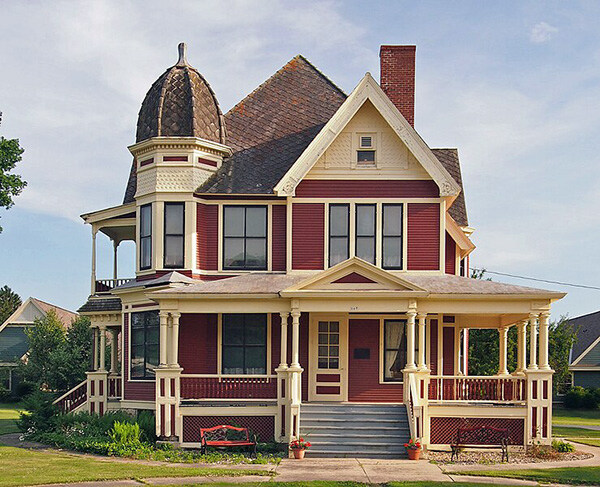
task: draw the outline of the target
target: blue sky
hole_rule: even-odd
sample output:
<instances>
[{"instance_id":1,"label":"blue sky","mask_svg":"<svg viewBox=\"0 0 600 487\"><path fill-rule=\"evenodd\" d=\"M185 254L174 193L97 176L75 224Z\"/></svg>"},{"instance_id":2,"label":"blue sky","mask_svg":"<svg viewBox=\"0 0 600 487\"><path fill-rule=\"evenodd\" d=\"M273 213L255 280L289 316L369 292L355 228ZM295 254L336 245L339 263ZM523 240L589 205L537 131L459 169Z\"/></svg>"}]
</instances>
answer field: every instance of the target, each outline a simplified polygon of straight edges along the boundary
<instances>
[{"instance_id":1,"label":"blue sky","mask_svg":"<svg viewBox=\"0 0 600 487\"><path fill-rule=\"evenodd\" d=\"M524 1L317 2L245 1L145 2L109 1L79 2L13 2L1 0L0 49L2 56L0 87L1 135L19 138L26 151L19 170L30 183L11 211L0 211L0 285L8 284L24 297L32 295L75 310L89 294L91 234L78 215L121 203L131 161L127 146L134 142L136 118L142 99L153 81L176 60L176 44L187 41L189 61L206 76L225 111L295 55L301 53L348 93L367 71L379 77L378 49L381 44L417 44L416 128L431 147L459 147L469 215L477 247L471 264L492 270L559 281L599 285L600 193L600 166L597 155L600 123L600 2ZM554 305L554 313L575 316L600 309L600 292L550 285L537 286L568 291L568 297ZM110 242L99 238L99 277L111 277ZM122 248L120 266L123 278L133 274L132 246ZM524 281L493 277L498 280L536 286Z\"/></svg>"}]
</instances>

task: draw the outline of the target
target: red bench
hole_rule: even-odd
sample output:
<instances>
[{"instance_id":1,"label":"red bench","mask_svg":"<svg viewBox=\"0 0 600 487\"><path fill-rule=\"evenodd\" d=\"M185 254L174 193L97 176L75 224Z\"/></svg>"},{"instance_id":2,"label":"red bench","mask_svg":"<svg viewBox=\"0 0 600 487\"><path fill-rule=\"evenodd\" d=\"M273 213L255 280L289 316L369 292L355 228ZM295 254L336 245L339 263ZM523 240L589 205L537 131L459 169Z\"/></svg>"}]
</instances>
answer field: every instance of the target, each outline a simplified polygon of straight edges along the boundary
<instances>
[{"instance_id":1,"label":"red bench","mask_svg":"<svg viewBox=\"0 0 600 487\"><path fill-rule=\"evenodd\" d=\"M250 437L248 428L235 427L230 425L220 425L212 428L200 428L201 444L201 450L204 455L208 447L222 448L239 447L248 447L256 458L256 451L257 439L255 434L252 441Z\"/></svg>"},{"instance_id":2,"label":"red bench","mask_svg":"<svg viewBox=\"0 0 600 487\"><path fill-rule=\"evenodd\" d=\"M458 428L456 437L451 445L452 452L451 461L457 460L460 453L463 448L500 448L502 452L502 461L509 461L508 445L509 443L509 434L508 429L495 428L490 426L481 426L470 428Z\"/></svg>"}]
</instances>

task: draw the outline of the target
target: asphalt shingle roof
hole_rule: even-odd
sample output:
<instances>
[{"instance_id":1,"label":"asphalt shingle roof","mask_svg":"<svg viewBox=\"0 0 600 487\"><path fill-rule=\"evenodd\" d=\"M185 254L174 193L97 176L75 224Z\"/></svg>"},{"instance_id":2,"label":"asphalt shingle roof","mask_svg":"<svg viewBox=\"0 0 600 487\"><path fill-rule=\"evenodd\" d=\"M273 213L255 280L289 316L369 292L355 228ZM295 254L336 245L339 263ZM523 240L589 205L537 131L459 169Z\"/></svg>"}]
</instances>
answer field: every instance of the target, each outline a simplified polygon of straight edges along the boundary
<instances>
[{"instance_id":1,"label":"asphalt shingle roof","mask_svg":"<svg viewBox=\"0 0 600 487\"><path fill-rule=\"evenodd\" d=\"M573 361L579 357L600 335L600 311L595 312L568 320L569 324L577 330L577 340L573 346L572 351L572 359Z\"/></svg>"},{"instance_id":2,"label":"asphalt shingle roof","mask_svg":"<svg viewBox=\"0 0 600 487\"><path fill-rule=\"evenodd\" d=\"M122 307L121 299L113 297L107 298L101 298L91 297L84 305L80 307L78 311L79 313L92 312L121 311Z\"/></svg>"}]
</instances>

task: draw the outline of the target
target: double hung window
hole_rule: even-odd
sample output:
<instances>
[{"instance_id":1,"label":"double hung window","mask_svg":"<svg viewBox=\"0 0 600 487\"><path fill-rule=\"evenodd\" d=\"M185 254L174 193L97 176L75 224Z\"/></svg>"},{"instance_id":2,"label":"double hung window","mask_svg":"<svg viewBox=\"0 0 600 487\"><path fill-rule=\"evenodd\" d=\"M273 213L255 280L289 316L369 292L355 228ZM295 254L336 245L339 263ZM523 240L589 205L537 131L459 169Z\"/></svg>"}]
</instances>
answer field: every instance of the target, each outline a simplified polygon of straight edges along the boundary
<instances>
[{"instance_id":1,"label":"double hung window","mask_svg":"<svg viewBox=\"0 0 600 487\"><path fill-rule=\"evenodd\" d=\"M247 374L262 375L267 373L267 316L263 314L222 314L222 374Z\"/></svg>"},{"instance_id":2,"label":"double hung window","mask_svg":"<svg viewBox=\"0 0 600 487\"><path fill-rule=\"evenodd\" d=\"M184 267L184 203L165 203L164 206L164 268L180 268Z\"/></svg>"},{"instance_id":3,"label":"double hung window","mask_svg":"<svg viewBox=\"0 0 600 487\"><path fill-rule=\"evenodd\" d=\"M223 268L229 270L267 270L267 206L224 206L223 211L224 228L223 249Z\"/></svg>"},{"instance_id":4,"label":"double hung window","mask_svg":"<svg viewBox=\"0 0 600 487\"><path fill-rule=\"evenodd\" d=\"M329 207L329 267L333 266L349 258L350 226L350 204L331 204Z\"/></svg>"},{"instance_id":5,"label":"double hung window","mask_svg":"<svg viewBox=\"0 0 600 487\"><path fill-rule=\"evenodd\" d=\"M140 250L139 254L140 258L140 270L148 269L151 267L152 259L152 204L147 204L140 207L140 211L139 240Z\"/></svg>"},{"instance_id":6,"label":"double hung window","mask_svg":"<svg viewBox=\"0 0 600 487\"><path fill-rule=\"evenodd\" d=\"M159 364L159 316L158 311L148 311L144 312L131 313L131 366L130 377L133 379L152 379L156 376L154 370Z\"/></svg>"},{"instance_id":7,"label":"double hung window","mask_svg":"<svg viewBox=\"0 0 600 487\"><path fill-rule=\"evenodd\" d=\"M376 205L372 204L356 204L356 256L375 265L376 259Z\"/></svg>"},{"instance_id":8,"label":"double hung window","mask_svg":"<svg viewBox=\"0 0 600 487\"><path fill-rule=\"evenodd\" d=\"M403 208L402 204L383 204L382 249L382 267L385 269L402 269L403 241Z\"/></svg>"}]
</instances>

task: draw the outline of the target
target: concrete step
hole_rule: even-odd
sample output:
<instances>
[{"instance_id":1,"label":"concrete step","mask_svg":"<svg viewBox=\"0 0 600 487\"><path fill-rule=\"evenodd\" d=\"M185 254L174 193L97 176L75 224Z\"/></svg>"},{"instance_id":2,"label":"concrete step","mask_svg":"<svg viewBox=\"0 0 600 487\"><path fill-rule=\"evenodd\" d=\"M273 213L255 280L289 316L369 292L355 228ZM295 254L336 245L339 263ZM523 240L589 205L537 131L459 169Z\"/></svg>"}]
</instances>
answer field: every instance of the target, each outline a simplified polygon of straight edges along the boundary
<instances>
[{"instance_id":1,"label":"concrete step","mask_svg":"<svg viewBox=\"0 0 600 487\"><path fill-rule=\"evenodd\" d=\"M306 419L301 416L301 426L306 427L317 428L323 426L334 426L357 427L365 427L374 428L385 427L404 428L408 428L408 424L409 423L397 420L378 420L354 422L343 419L313 418Z\"/></svg>"},{"instance_id":2,"label":"concrete step","mask_svg":"<svg viewBox=\"0 0 600 487\"><path fill-rule=\"evenodd\" d=\"M358 458L381 459L401 459L408 458L406 453L399 453L393 452L389 453L383 452L366 452L358 450L353 452L341 451L321 451L311 448L307 454L308 457L321 458Z\"/></svg>"},{"instance_id":3,"label":"concrete step","mask_svg":"<svg viewBox=\"0 0 600 487\"><path fill-rule=\"evenodd\" d=\"M336 451L353 452L357 451L379 453L387 453L400 454L406 451L402 444L389 445L385 443L373 444L370 443L356 442L341 443L337 442L326 442L312 443L311 451Z\"/></svg>"},{"instance_id":4,"label":"concrete step","mask_svg":"<svg viewBox=\"0 0 600 487\"><path fill-rule=\"evenodd\" d=\"M405 436L391 435L384 436L380 435L375 436L371 435L349 435L341 437L339 434L330 434L318 432L307 432L306 436L307 436L312 445L318 446L325 443L348 444L358 444L386 446L403 446L407 441Z\"/></svg>"},{"instance_id":5,"label":"concrete step","mask_svg":"<svg viewBox=\"0 0 600 487\"><path fill-rule=\"evenodd\" d=\"M371 421L408 421L408 419L404 416L396 414L376 414L372 413L358 414L343 413L339 412L323 413L317 413L301 410L301 417L304 417L308 419L320 419L324 418L333 419L343 419L350 422L358 422L367 423Z\"/></svg>"},{"instance_id":6,"label":"concrete step","mask_svg":"<svg viewBox=\"0 0 600 487\"><path fill-rule=\"evenodd\" d=\"M406 414L406 407L403 405L389 405L355 404L334 404L312 403L302 404L302 410L309 412L321 412L325 413L338 412L363 414L366 413L391 413Z\"/></svg>"}]
</instances>

